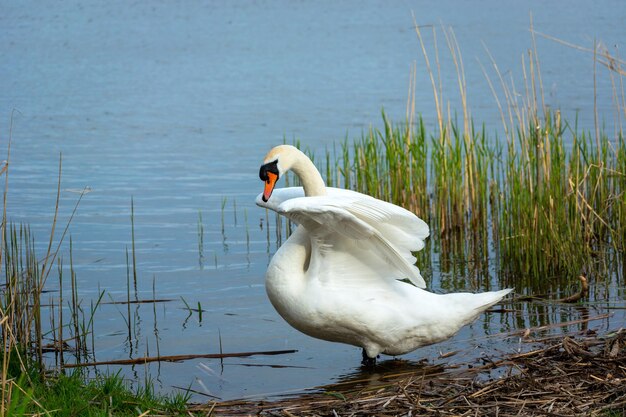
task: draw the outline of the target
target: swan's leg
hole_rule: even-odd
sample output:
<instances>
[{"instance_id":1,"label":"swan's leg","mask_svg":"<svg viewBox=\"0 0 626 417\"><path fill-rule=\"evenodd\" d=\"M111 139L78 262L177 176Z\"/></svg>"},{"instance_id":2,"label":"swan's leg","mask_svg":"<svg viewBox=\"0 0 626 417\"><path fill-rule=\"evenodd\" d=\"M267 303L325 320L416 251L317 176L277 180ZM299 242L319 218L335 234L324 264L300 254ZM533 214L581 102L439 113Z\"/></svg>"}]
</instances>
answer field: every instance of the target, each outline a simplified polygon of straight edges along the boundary
<instances>
[{"instance_id":1,"label":"swan's leg","mask_svg":"<svg viewBox=\"0 0 626 417\"><path fill-rule=\"evenodd\" d=\"M374 367L376 363L376 357L372 358L370 358L367 354L365 349L362 349L362 358L361 365L368 368Z\"/></svg>"}]
</instances>

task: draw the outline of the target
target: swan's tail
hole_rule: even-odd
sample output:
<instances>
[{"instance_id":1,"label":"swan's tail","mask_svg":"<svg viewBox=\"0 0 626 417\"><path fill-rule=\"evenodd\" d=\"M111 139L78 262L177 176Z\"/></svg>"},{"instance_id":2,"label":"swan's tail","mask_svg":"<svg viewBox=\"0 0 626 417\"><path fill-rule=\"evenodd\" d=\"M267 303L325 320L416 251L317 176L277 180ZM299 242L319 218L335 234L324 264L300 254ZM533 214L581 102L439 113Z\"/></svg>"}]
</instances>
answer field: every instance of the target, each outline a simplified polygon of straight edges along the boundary
<instances>
[{"instance_id":1,"label":"swan's tail","mask_svg":"<svg viewBox=\"0 0 626 417\"><path fill-rule=\"evenodd\" d=\"M474 294L473 301L472 299L474 308L478 314L481 313L487 309L500 301L507 295L513 291L512 287L503 290Z\"/></svg>"},{"instance_id":2,"label":"swan's tail","mask_svg":"<svg viewBox=\"0 0 626 417\"><path fill-rule=\"evenodd\" d=\"M455 311L451 314L457 314L457 320L464 325L472 322L482 313L490 307L497 303L508 294L514 290L512 289L505 289L503 290L480 293L453 293L444 295L457 307L449 309L449 312Z\"/></svg>"}]
</instances>

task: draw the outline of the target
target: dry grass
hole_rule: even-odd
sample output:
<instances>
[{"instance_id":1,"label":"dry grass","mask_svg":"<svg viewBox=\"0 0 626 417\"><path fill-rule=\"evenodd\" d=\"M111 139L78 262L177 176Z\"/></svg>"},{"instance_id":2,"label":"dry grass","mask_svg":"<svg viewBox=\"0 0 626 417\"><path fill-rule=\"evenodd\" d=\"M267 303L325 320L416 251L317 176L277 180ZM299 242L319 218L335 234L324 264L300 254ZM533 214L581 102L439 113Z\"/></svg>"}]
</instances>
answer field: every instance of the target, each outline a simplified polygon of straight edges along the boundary
<instances>
[{"instance_id":1,"label":"dry grass","mask_svg":"<svg viewBox=\"0 0 626 417\"><path fill-rule=\"evenodd\" d=\"M388 376L374 382L370 380L352 384L348 387L334 386L323 387L324 392L272 402L257 402L235 401L194 407L193 411L199 412L205 410L216 416L240 416L249 415L272 416L470 416L480 415L523 416L623 415L626 409L626 331L621 330L599 336L593 332L575 337L565 336L529 352L498 358L483 358L484 365L448 368L427 365L420 371Z\"/></svg>"}]
</instances>

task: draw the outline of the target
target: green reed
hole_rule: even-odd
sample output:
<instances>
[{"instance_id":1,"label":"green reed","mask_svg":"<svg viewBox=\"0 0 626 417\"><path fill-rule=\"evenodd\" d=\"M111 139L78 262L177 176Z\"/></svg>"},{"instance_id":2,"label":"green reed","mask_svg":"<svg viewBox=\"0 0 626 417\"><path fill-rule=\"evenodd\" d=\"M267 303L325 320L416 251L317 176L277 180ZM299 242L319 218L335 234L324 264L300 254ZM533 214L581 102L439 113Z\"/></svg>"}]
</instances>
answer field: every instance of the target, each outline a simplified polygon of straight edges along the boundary
<instances>
[{"instance_id":1,"label":"green reed","mask_svg":"<svg viewBox=\"0 0 626 417\"><path fill-rule=\"evenodd\" d=\"M543 276L547 278L564 273L570 275L585 273L604 274L607 266L602 261L608 253L623 250L625 226L619 219L619 213L624 210L624 160L616 153L609 151L612 141L603 133L598 141L589 134L579 134L564 127L558 114L546 113L541 125L536 118L529 128L518 132L519 148L510 148L505 170L505 181L501 186L501 209L498 221L501 232L500 246L503 258L508 260L506 269L511 272L518 272L523 276ZM621 135L617 143L617 149L623 152L624 143ZM564 139L572 144L571 151L565 152Z\"/></svg>"},{"instance_id":2,"label":"green reed","mask_svg":"<svg viewBox=\"0 0 626 417\"><path fill-rule=\"evenodd\" d=\"M512 81L507 82L492 61L501 90L499 95L483 67L502 118L504 137L499 136L475 125L468 108L462 56L451 29L441 28L458 76L458 87L462 105L460 119L451 114L442 93L439 50L429 54L420 30L415 27L431 80L438 118L430 130L423 118L415 116L415 95L410 92L404 124L393 124L383 110L382 116L383 128L371 128L350 142L347 138L340 144L340 152L328 152L320 167L328 185L352 189L402 206L414 212L431 225L431 248L438 253L442 272L455 268L468 268L459 273L473 273L476 278L488 276L491 262L495 262L498 272L523 288L551 286L566 283L579 274L606 276L612 259L624 260L626 235L626 150L621 126L617 126L613 137L597 127L594 134L579 131L576 125L563 120L559 111L549 110L543 103L543 88L536 49L530 50L522 63L524 89L520 93ZM603 52L604 59L617 65L617 69L608 65L610 76L621 78L613 85L622 85L620 61ZM624 93L616 90L614 102L624 103ZM618 103L618 113L625 112ZM436 31L433 27L433 36L436 45Z\"/></svg>"},{"instance_id":3,"label":"green reed","mask_svg":"<svg viewBox=\"0 0 626 417\"><path fill-rule=\"evenodd\" d=\"M182 412L189 399L188 393L162 397L155 395L150 384L134 393L118 374L109 375L97 374L93 381L83 369L65 370L67 365L95 360L94 333L95 312L99 308L104 292L87 307L79 297L77 275L73 265L73 241L69 238L69 264L66 268L59 253L70 223L84 192L80 196L64 230L58 238L54 234L59 207L60 177L50 238L43 256L36 256L35 242L29 226L8 223L5 210L2 218L0 238L0 257L5 280L0 286L0 347L0 416L27 415L130 415L142 409L161 410L164 414ZM132 254L126 249L127 267L127 303L130 307L131 265L133 277L137 276L135 255L134 206L131 199L131 222ZM55 263L58 271L58 296L50 296L50 306L42 305L41 299L46 281ZM56 368L48 368L44 352L54 352ZM49 326L42 322L42 308L50 308ZM69 296L64 295L64 275L69 272ZM131 316L128 308L129 341L132 354ZM198 303L199 314L202 321L202 309ZM0 175L8 173L8 169L2 169ZM137 296L135 283L135 301Z\"/></svg>"},{"instance_id":4,"label":"green reed","mask_svg":"<svg viewBox=\"0 0 626 417\"><path fill-rule=\"evenodd\" d=\"M6 229L3 238L6 243L4 254L5 284L0 309L3 321L2 331L2 339L4 348L3 359L10 357L11 352L6 346L36 346L35 342L41 339L41 323L38 299L41 291L41 268L34 255L34 244L29 227L23 226L9 225ZM36 349L31 352L40 360L41 351Z\"/></svg>"},{"instance_id":5,"label":"green reed","mask_svg":"<svg viewBox=\"0 0 626 417\"><path fill-rule=\"evenodd\" d=\"M452 29L442 28L446 45L457 73L458 95L461 100L460 116L453 114L443 93L440 52L437 48L437 28L431 28L435 49L431 53L418 26L416 31L432 87L436 109L436 120L427 122L415 113L415 73L412 78L404 124L393 124L383 110L381 129L371 127L358 138L344 140L317 163L329 186L348 188L400 205L414 212L431 225L431 235L426 252L418 254L420 265L429 265L431 250L438 254L441 271L485 280L481 285L487 285L490 271L497 271L519 289L543 290L565 285L582 274L601 280L620 266L624 267L626 239L626 150L620 117L612 135L598 127L599 115L594 107L595 132L579 131L576 121L563 120L561 113L545 106L541 72L531 23L533 47L522 58L522 91L518 89L512 78L506 80L491 57L493 76L483 69L502 119L503 135L487 132L484 126L475 125L468 107L462 56ZM623 86L622 61L600 50L592 59L607 68L614 86ZM613 87L617 115L626 114L626 95L623 88ZM288 182L298 185L295 177Z\"/></svg>"},{"instance_id":6,"label":"green reed","mask_svg":"<svg viewBox=\"0 0 626 417\"><path fill-rule=\"evenodd\" d=\"M578 133L562 121L558 113L546 112L544 118L532 122L532 128L519 128L517 141L504 146L488 137L484 129L476 131L472 125L468 133L463 133L452 120L445 131L427 135L423 119L417 119L416 125L410 129L405 125L393 126L383 112L384 131L372 128L349 146L347 141L342 144L342 153L336 156L334 163L335 171L340 173L331 185L347 187L406 207L430 223L434 242L444 269L451 253L474 265L488 263L490 243L497 254L501 272L517 277L528 285L557 276L572 276L583 273L600 273L606 270L606 255L623 253L626 233L626 157L623 135L613 140L603 133L597 140L589 134Z\"/></svg>"},{"instance_id":7,"label":"green reed","mask_svg":"<svg viewBox=\"0 0 626 417\"><path fill-rule=\"evenodd\" d=\"M462 99L462 118L445 114L438 72L431 69L421 33L416 28L430 72L438 115L434 129L428 130L423 119L414 115L414 95L410 95L406 123L394 125L383 111L383 129L372 128L350 143L347 139L341 144L341 151L331 163L327 154L326 171L328 184L353 189L404 206L431 224L433 248L438 253L443 272L458 267L458 263L470 265L477 276L488 274L490 257L497 262L499 273L512 277L522 287L549 285L581 274L605 276L610 266L608 260L623 257L626 235L626 150L621 126L616 127L614 137L597 128L595 134L579 131L576 126L562 119L560 112L547 109L543 104L543 90L536 51L530 51L523 62L524 92L518 92L514 84L505 82L494 64L504 96L501 100L488 79L501 114L504 128L504 140L475 126L467 106L461 55L452 32L444 29L444 34L459 76L459 92ZM624 102L623 93L614 102ZM618 105L618 113L625 110Z\"/></svg>"}]
</instances>

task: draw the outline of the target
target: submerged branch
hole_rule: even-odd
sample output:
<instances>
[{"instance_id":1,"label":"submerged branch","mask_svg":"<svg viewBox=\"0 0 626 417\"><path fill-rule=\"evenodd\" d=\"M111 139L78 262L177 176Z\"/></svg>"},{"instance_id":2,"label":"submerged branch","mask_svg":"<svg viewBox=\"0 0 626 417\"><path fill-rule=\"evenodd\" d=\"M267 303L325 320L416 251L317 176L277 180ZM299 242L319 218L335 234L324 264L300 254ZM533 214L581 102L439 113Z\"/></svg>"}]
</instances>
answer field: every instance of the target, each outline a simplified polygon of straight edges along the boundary
<instances>
[{"instance_id":1,"label":"submerged branch","mask_svg":"<svg viewBox=\"0 0 626 417\"><path fill-rule=\"evenodd\" d=\"M231 357L246 357L258 355L277 355L288 354L297 352L297 350L279 350L277 351L267 351L245 352L210 354L195 354L173 355L146 357L131 359L112 360L86 363L66 364L62 367L69 368L94 366L107 365L133 365L151 362L175 362L193 359L205 358L214 359L219 359Z\"/></svg>"}]
</instances>

